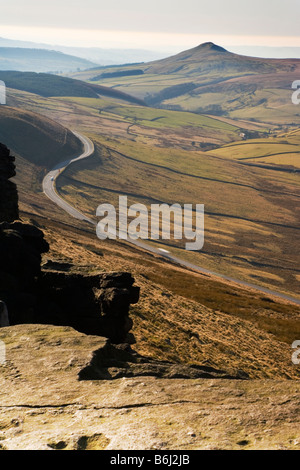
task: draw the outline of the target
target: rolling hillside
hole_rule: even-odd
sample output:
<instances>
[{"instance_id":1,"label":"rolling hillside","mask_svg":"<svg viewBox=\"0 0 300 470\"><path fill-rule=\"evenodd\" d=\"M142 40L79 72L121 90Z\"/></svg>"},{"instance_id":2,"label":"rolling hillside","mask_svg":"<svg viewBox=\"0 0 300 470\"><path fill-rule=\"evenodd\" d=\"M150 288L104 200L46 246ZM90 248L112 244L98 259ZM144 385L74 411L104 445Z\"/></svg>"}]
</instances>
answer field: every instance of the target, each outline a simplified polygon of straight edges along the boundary
<instances>
[{"instance_id":1,"label":"rolling hillside","mask_svg":"<svg viewBox=\"0 0 300 470\"><path fill-rule=\"evenodd\" d=\"M299 295L299 274L295 264L295 247L299 238L298 222L299 218L299 179L296 173L299 143L297 133L292 129L283 133L277 126L262 125L249 121L152 108L118 102L114 99L58 96L47 98L37 95L12 90L13 106L41 113L68 128L75 129L91 138L96 147L96 154L93 159L68 169L58 181L58 187L63 197L77 208L93 218L100 202L117 203L117 194L127 195L131 202L142 202L148 206L154 201L169 203L204 203L206 216L205 223L205 247L200 253L188 253L183 248L184 241L159 242L160 246L178 257L197 264L212 271L296 296ZM246 160L250 157L268 157L269 163L261 158Z\"/></svg>"},{"instance_id":2,"label":"rolling hillside","mask_svg":"<svg viewBox=\"0 0 300 470\"><path fill-rule=\"evenodd\" d=\"M0 106L0 141L6 144L13 152L39 167L50 168L57 163L77 154L81 149L81 143L70 130L63 127L54 121L43 116L35 113L5 106Z\"/></svg>"},{"instance_id":3,"label":"rolling hillside","mask_svg":"<svg viewBox=\"0 0 300 470\"><path fill-rule=\"evenodd\" d=\"M75 129L93 139L96 150L93 157L73 164L57 179L56 188L64 199L95 219L96 207L103 202L117 204L118 195L127 195L129 202L142 202L149 207L153 202L204 203L206 208L205 231L205 246L202 252L186 253L179 240L158 241L158 245L183 258L193 261L206 268L299 297L299 276L296 247L299 239L299 185L297 174L246 167L226 153L228 145L244 146L241 130L258 133L253 143L266 142L269 129L255 124L118 102L114 99L57 96L47 97L11 88L10 98L19 109L0 107L4 122L12 122L11 131L19 130L14 137L21 143L24 133L32 133L32 141L28 145L29 157L35 140L40 138L35 163L21 156L17 158L17 177L22 217L34 218L46 231L52 250L43 261L53 266L58 261L67 271L73 264L83 272L92 273L96 270L132 271L142 292L141 302L131 310L137 351L158 358L217 367L233 366L244 370L253 378L296 378L299 374L290 362L292 341L299 335L299 307L274 297L240 287L217 276L197 273L171 263L164 257L150 254L118 241L99 241L92 227L71 218L43 195L40 182L45 169L37 165L46 160L40 156L48 147L47 134L62 145L65 128ZM274 137L276 147L281 151L280 138ZM286 139L291 146L297 140L287 135ZM11 148L16 151L16 141Z\"/></svg>"},{"instance_id":4,"label":"rolling hillside","mask_svg":"<svg viewBox=\"0 0 300 470\"><path fill-rule=\"evenodd\" d=\"M0 71L0 80L4 81L7 86L5 87L32 93L45 97L56 96L69 96L94 98L98 98L100 96L108 96L117 99L137 104L144 104L142 100L133 97L125 93L105 87L94 84L86 83L82 81L50 74L27 72L4 71Z\"/></svg>"},{"instance_id":5,"label":"rolling hillside","mask_svg":"<svg viewBox=\"0 0 300 470\"><path fill-rule=\"evenodd\" d=\"M247 119L271 123L290 124L299 122L299 110L291 101L291 90L292 82L299 79L300 73L300 59L266 59L243 56L229 52L225 49L212 43L207 43L168 58L143 64L127 67L107 68L104 75L97 69L74 74L72 76L86 80L93 80L98 77L98 83L129 93L144 100L149 105L166 109L183 110L229 117L236 119ZM132 77L133 70L140 70L139 75ZM125 70L131 71L131 75L121 76ZM109 72L114 72L115 76L109 76Z\"/></svg>"},{"instance_id":6,"label":"rolling hillside","mask_svg":"<svg viewBox=\"0 0 300 470\"><path fill-rule=\"evenodd\" d=\"M40 43L29 41L16 40L0 37L0 47L20 48L31 49L40 49L60 52L70 56L76 56L76 58L81 58L103 66L118 64L117 65L128 63L132 64L134 63L155 60L168 56L169 54L160 51L140 49L124 49L110 48L110 49L98 47L78 47L66 46L55 44Z\"/></svg>"},{"instance_id":7,"label":"rolling hillside","mask_svg":"<svg viewBox=\"0 0 300 470\"><path fill-rule=\"evenodd\" d=\"M8 146L16 159L16 176L14 180L18 187L19 197L19 201L23 211L33 213L47 213L47 215L58 220L66 220L66 215L62 217L55 205L51 204L43 194L42 189L42 180L46 172L56 164L78 155L82 149L82 144L70 130L56 122L55 120L41 114L27 110L6 106L0 106L0 142Z\"/></svg>"},{"instance_id":8,"label":"rolling hillside","mask_svg":"<svg viewBox=\"0 0 300 470\"><path fill-rule=\"evenodd\" d=\"M282 133L263 139L253 139L229 144L214 150L213 155L234 160L245 166L259 167L272 170L283 171L290 173L300 173L300 130L298 129L290 132Z\"/></svg>"}]
</instances>

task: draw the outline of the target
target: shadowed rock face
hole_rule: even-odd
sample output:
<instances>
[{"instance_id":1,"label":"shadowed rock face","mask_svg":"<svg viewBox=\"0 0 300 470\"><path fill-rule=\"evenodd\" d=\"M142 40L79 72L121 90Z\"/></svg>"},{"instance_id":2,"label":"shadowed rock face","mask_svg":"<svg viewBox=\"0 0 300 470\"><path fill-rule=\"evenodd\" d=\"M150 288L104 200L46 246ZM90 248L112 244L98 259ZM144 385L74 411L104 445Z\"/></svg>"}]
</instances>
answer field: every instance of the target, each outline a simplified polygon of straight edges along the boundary
<instances>
[{"instance_id":1,"label":"shadowed rock face","mask_svg":"<svg viewBox=\"0 0 300 470\"><path fill-rule=\"evenodd\" d=\"M36 281L41 273L41 255L49 250L49 245L44 239L44 233L33 225L16 222L13 223L3 222L0 225L0 298L7 304L10 324L21 323L28 323L33 319L34 311L36 304Z\"/></svg>"},{"instance_id":2,"label":"shadowed rock face","mask_svg":"<svg viewBox=\"0 0 300 470\"><path fill-rule=\"evenodd\" d=\"M92 354L91 360L84 368L79 371L78 376L78 380L114 380L119 378L144 376L171 379L195 379L199 378L210 379L221 379L244 380L249 378L247 374L240 370L230 371L218 370L214 368L206 366L188 365L155 360L141 355L132 350L129 344L112 345L108 343L104 347L96 349Z\"/></svg>"},{"instance_id":3,"label":"shadowed rock face","mask_svg":"<svg viewBox=\"0 0 300 470\"><path fill-rule=\"evenodd\" d=\"M5 327L9 326L9 322L7 308L4 302L2 301L0 301L0 327Z\"/></svg>"},{"instance_id":4,"label":"shadowed rock face","mask_svg":"<svg viewBox=\"0 0 300 470\"><path fill-rule=\"evenodd\" d=\"M129 316L130 305L139 302L139 287L134 286L134 279L130 273L123 272L102 273L94 275L86 275L45 270L41 272L37 285L37 315L34 323L45 323L62 326L70 326L82 333L107 337L114 343L131 342L128 332L132 329L133 323Z\"/></svg>"},{"instance_id":5,"label":"shadowed rock face","mask_svg":"<svg viewBox=\"0 0 300 470\"><path fill-rule=\"evenodd\" d=\"M15 158L11 156L8 148L4 145L0 143L0 221L6 221L11 222L19 218L18 203L18 196L17 189L16 185L8 180L15 176L15 167L14 162Z\"/></svg>"},{"instance_id":6,"label":"shadowed rock face","mask_svg":"<svg viewBox=\"0 0 300 470\"><path fill-rule=\"evenodd\" d=\"M9 223L3 221L0 225L0 299L6 303L9 314L9 321L11 325L24 324L48 324L62 326L70 326L82 333L107 337L115 344L134 340L127 335L134 325L129 316L130 305L139 302L139 288L134 285L134 279L130 273L102 273L94 275L87 275L49 270L41 268L42 254L49 250L49 244L45 241L43 232L38 228L32 225L19 222Z\"/></svg>"}]
</instances>

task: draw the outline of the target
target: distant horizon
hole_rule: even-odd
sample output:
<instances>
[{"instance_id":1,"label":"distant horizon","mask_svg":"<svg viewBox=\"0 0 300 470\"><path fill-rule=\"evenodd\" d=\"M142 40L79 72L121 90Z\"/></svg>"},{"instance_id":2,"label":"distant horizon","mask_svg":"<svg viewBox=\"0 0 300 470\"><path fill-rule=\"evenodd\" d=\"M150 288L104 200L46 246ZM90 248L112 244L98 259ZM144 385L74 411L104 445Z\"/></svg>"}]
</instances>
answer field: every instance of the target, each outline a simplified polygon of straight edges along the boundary
<instances>
[{"instance_id":1,"label":"distant horizon","mask_svg":"<svg viewBox=\"0 0 300 470\"><path fill-rule=\"evenodd\" d=\"M101 49L105 51L113 50L120 51L130 51L138 53L142 53L142 52L155 54L159 57L168 57L166 56L179 53L185 50L195 48L204 43L211 42L226 49L230 52L245 55L267 58L266 53L274 53L268 58L300 58L300 43L298 46L292 45L259 45L255 43L253 44L224 44L216 41L208 40L192 44L187 47L187 45L168 47L170 48L164 50L159 48L141 47L134 46L130 47L124 47L124 45L107 46L99 44L90 46L86 45L67 44L59 43L56 41L52 43L45 40L37 41L27 38L7 37L3 36L1 31L0 40L4 41L13 42L28 43L28 48L36 46L43 47L41 46L54 48L79 49ZM26 46L11 46L9 45L3 46L0 43L0 47L24 47ZM294 51L297 54L294 56L288 55Z\"/></svg>"},{"instance_id":2,"label":"distant horizon","mask_svg":"<svg viewBox=\"0 0 300 470\"><path fill-rule=\"evenodd\" d=\"M201 34L171 33L132 31L85 30L79 29L15 27L6 27L0 25L0 37L11 40L49 44L54 46L114 49L139 49L163 51L179 51L192 48L207 42L212 42L225 48L232 47L273 47L277 48L288 47L300 47L300 36L257 36L241 35Z\"/></svg>"}]
</instances>

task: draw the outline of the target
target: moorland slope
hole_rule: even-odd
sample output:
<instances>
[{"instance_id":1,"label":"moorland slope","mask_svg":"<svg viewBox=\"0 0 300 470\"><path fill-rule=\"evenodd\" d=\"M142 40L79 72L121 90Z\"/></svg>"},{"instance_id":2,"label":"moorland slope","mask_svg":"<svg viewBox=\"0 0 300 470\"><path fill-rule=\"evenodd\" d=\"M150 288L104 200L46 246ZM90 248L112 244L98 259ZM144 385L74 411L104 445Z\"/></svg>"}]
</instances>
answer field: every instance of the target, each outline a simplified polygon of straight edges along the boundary
<instances>
[{"instance_id":1,"label":"moorland slope","mask_svg":"<svg viewBox=\"0 0 300 470\"><path fill-rule=\"evenodd\" d=\"M167 109L191 111L198 113L206 113L238 119L252 119L263 122L289 124L299 121L298 111L291 101L291 87L294 80L298 80L300 75L300 59L267 59L243 56L229 52L223 48L212 43L205 43L191 49L161 60L130 66L122 66L111 69L106 68L104 74L99 70L85 71L71 75L87 81L92 80L98 77L97 83L111 87L129 93L146 101L148 105ZM133 78L132 74L136 70L143 72ZM127 70L127 77L121 74ZM108 75L110 71L114 73L113 77Z\"/></svg>"}]
</instances>

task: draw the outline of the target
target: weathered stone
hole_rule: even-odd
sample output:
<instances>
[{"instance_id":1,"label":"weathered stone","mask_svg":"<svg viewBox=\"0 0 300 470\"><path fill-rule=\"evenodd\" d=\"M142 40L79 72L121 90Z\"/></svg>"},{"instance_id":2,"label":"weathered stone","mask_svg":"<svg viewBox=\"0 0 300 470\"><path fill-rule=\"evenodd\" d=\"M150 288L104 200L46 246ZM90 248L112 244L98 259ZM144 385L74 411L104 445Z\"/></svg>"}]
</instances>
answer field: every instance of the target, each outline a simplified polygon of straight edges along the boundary
<instances>
[{"instance_id":1,"label":"weathered stone","mask_svg":"<svg viewBox=\"0 0 300 470\"><path fill-rule=\"evenodd\" d=\"M9 326L9 320L8 315L7 308L4 302L2 301L0 301L0 327L5 327Z\"/></svg>"},{"instance_id":2,"label":"weathered stone","mask_svg":"<svg viewBox=\"0 0 300 470\"><path fill-rule=\"evenodd\" d=\"M117 374L124 368L129 372L128 367L140 367L135 363L130 365L131 351L126 347L114 356L114 365L110 357L110 346L107 339L78 333L70 328L35 325L20 325L0 329L0 340L6 344L6 361L0 368L0 445L2 449L17 450L144 450L235 450L242 449L253 450L300 449L299 418L300 396L300 380L231 380L215 378L193 378L192 380L151 376L150 364L145 374L136 368L135 375L117 378ZM93 358L107 375L105 380L78 380L81 371L90 366ZM101 351L109 354L100 362ZM116 378L110 381L108 374Z\"/></svg>"},{"instance_id":3,"label":"weathered stone","mask_svg":"<svg viewBox=\"0 0 300 470\"><path fill-rule=\"evenodd\" d=\"M0 143L0 221L6 221L11 222L19 218L18 203L18 199L17 188L15 184L9 181L9 179L15 176L15 167L14 163L15 159L10 153L9 149L4 145Z\"/></svg>"},{"instance_id":4,"label":"weathered stone","mask_svg":"<svg viewBox=\"0 0 300 470\"><path fill-rule=\"evenodd\" d=\"M41 271L41 254L49 250L49 245L44 239L43 232L33 226L19 222L9 223L3 221L0 225L0 297L7 305L10 324L24 323L28 323L32 321L34 317L34 308L37 301L35 289L36 280Z\"/></svg>"},{"instance_id":5,"label":"weathered stone","mask_svg":"<svg viewBox=\"0 0 300 470\"><path fill-rule=\"evenodd\" d=\"M132 329L132 321L129 317L130 304L138 302L139 292L139 287L133 286L134 280L129 273L100 273L96 275L84 275L73 273L46 270L41 272L37 285L38 307L37 323L50 323L56 325L71 326L80 332L107 337L114 343L120 343L128 340L127 333ZM105 287L113 284L116 279L115 287Z\"/></svg>"}]
</instances>

